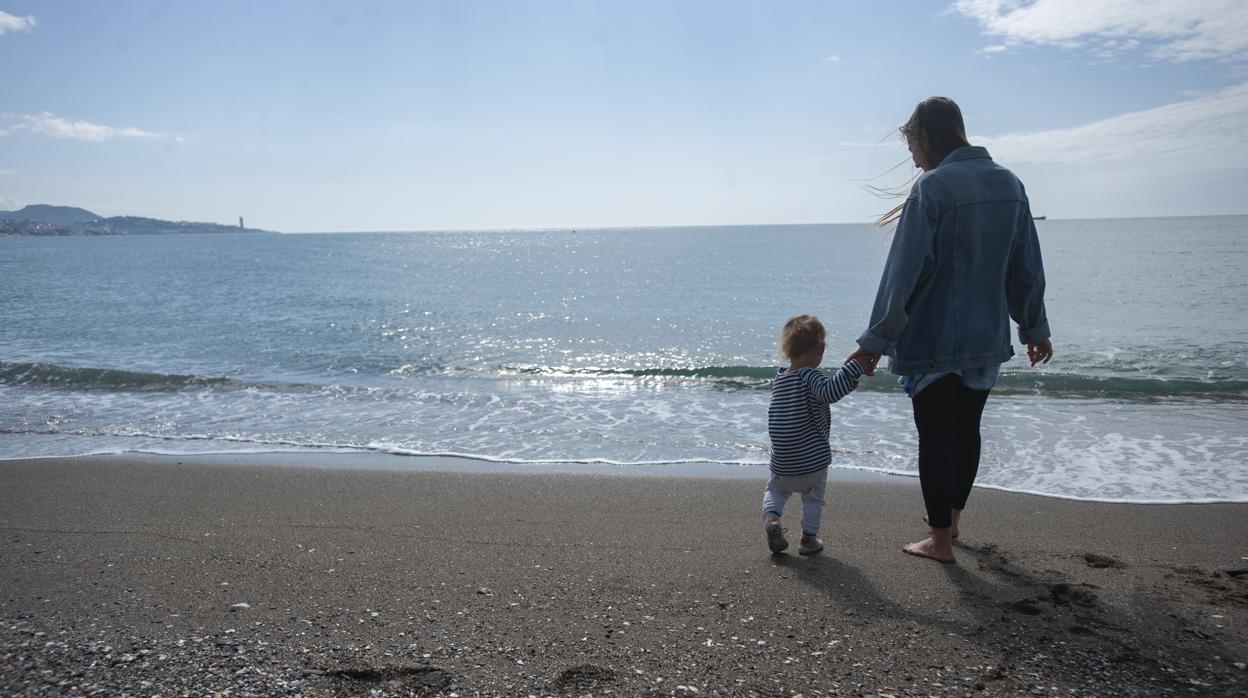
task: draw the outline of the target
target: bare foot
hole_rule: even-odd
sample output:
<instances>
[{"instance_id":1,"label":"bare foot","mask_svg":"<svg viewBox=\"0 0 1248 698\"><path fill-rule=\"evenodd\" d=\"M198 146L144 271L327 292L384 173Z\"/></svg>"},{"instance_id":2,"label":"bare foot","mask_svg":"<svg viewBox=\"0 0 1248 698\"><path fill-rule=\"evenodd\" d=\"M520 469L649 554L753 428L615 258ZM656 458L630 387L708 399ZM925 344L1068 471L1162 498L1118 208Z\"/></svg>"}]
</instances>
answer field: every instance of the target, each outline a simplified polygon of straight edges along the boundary
<instances>
[{"instance_id":1,"label":"bare foot","mask_svg":"<svg viewBox=\"0 0 1248 698\"><path fill-rule=\"evenodd\" d=\"M960 510L955 509L951 511L952 522L951 535L951 539L957 539L959 536L958 522L960 517ZM922 518L923 522L930 525L929 517L923 513Z\"/></svg>"},{"instance_id":2,"label":"bare foot","mask_svg":"<svg viewBox=\"0 0 1248 698\"><path fill-rule=\"evenodd\" d=\"M909 554L938 561L944 563L954 563L955 561L950 537L948 533L949 529L933 529L933 536L918 542L904 546L903 551ZM944 531L943 536L939 531Z\"/></svg>"}]
</instances>

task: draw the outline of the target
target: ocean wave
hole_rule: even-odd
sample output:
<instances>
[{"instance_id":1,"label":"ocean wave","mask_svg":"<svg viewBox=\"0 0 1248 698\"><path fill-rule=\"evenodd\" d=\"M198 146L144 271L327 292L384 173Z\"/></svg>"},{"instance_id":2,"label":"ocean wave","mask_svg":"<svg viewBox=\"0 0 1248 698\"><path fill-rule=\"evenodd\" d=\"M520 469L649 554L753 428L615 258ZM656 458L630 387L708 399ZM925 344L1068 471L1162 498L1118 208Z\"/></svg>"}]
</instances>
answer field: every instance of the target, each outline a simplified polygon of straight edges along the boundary
<instances>
[{"instance_id":1,"label":"ocean wave","mask_svg":"<svg viewBox=\"0 0 1248 698\"><path fill-rule=\"evenodd\" d=\"M336 385L300 382L256 381L217 376L153 372L101 367L69 367L49 363L29 362L0 362L0 386L109 391L164 392L199 391L207 389L246 390L262 390L276 392L315 392L328 390L338 392L347 389Z\"/></svg>"},{"instance_id":2,"label":"ocean wave","mask_svg":"<svg viewBox=\"0 0 1248 698\"><path fill-rule=\"evenodd\" d=\"M1201 380L1163 376L1135 377L1057 373L1016 373L1002 372L993 391L999 394L1034 394L1058 397L1096 397L1152 399L1179 398L1200 398L1222 400L1248 400L1248 380Z\"/></svg>"},{"instance_id":3,"label":"ocean wave","mask_svg":"<svg viewBox=\"0 0 1248 698\"><path fill-rule=\"evenodd\" d=\"M1248 400L1248 380L1201 380L1162 376L1129 377L1112 375L1088 375L1045 371L1025 373L1002 372L994 389L994 394L1030 394L1061 397L1112 398L1132 399L1199 398L1223 400ZM776 367L725 365L683 368L584 368L529 366L509 366L502 370L504 374L578 378L594 377L702 379L722 387L737 387L747 389L768 389L777 371ZM881 371L877 378L863 380L860 390L889 393L899 389L894 375Z\"/></svg>"},{"instance_id":4,"label":"ocean wave","mask_svg":"<svg viewBox=\"0 0 1248 698\"><path fill-rule=\"evenodd\" d=\"M0 386L103 391L172 392L214 390L248 390L268 392L341 395L359 393L374 396L410 397L412 390L406 382L432 376L457 378L569 380L612 379L648 381L673 381L723 390L768 390L777 368L768 366L726 365L683 367L643 367L633 368L512 365L463 368L443 367L418 375L388 371L379 384L349 385L300 381L256 380L187 374L151 372L102 367L69 367L50 363L0 362ZM1171 376L1092 375L1046 371L1004 372L1000 375L993 394L1153 401L1202 399L1229 402L1248 401L1248 379L1202 380ZM882 371L876 378L864 380L860 389L871 392L897 392L896 377Z\"/></svg>"},{"instance_id":5,"label":"ocean wave","mask_svg":"<svg viewBox=\"0 0 1248 698\"><path fill-rule=\"evenodd\" d=\"M171 391L231 384L231 379L225 378L133 371L121 369L84 367L68 367L46 363L0 362L0 385L20 387L55 387L92 390L126 390Z\"/></svg>"}]
</instances>

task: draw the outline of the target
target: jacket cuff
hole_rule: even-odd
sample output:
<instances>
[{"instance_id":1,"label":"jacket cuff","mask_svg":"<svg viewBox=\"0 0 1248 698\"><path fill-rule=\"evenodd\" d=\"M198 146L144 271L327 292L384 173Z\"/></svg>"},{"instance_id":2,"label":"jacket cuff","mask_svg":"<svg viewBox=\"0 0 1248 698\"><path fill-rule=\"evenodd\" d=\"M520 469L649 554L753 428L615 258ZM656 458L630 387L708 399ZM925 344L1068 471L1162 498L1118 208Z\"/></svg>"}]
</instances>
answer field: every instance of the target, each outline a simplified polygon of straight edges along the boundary
<instances>
[{"instance_id":1,"label":"jacket cuff","mask_svg":"<svg viewBox=\"0 0 1248 698\"><path fill-rule=\"evenodd\" d=\"M896 343L874 335L868 330L863 333L857 340L858 345L865 351L873 354L882 355L893 355Z\"/></svg>"},{"instance_id":2,"label":"jacket cuff","mask_svg":"<svg viewBox=\"0 0 1248 698\"><path fill-rule=\"evenodd\" d=\"M1018 334L1020 342L1024 344L1033 344L1041 342L1050 338L1050 331L1048 322L1046 320L1039 324L1030 328L1018 327Z\"/></svg>"}]
</instances>

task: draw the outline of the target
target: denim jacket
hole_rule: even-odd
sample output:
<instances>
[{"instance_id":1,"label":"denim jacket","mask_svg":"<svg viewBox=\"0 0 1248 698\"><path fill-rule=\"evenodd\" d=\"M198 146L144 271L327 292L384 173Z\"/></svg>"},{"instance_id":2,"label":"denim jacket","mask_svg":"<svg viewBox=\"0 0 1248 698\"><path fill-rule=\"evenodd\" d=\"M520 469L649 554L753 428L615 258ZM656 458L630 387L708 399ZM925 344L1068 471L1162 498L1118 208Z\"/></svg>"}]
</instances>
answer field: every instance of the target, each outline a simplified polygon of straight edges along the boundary
<instances>
[{"instance_id":1,"label":"denim jacket","mask_svg":"<svg viewBox=\"0 0 1248 698\"><path fill-rule=\"evenodd\" d=\"M1021 343L1037 343L1050 337L1044 301L1045 281L1038 238L1023 185L1009 170L995 163L983 147L966 146L953 151L937 167L919 177L906 200L891 246L868 327L857 341L868 352L890 355L890 371L901 376L997 365L1014 355L1010 335L1010 317L1017 323Z\"/></svg>"}]
</instances>

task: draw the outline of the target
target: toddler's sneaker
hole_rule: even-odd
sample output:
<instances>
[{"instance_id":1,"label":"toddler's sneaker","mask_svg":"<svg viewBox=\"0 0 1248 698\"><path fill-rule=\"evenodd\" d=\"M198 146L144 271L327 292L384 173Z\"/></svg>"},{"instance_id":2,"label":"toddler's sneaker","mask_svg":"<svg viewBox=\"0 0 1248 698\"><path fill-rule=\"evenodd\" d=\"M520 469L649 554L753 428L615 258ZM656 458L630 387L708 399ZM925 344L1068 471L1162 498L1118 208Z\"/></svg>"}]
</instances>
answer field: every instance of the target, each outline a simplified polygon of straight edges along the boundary
<instances>
[{"instance_id":1,"label":"toddler's sneaker","mask_svg":"<svg viewBox=\"0 0 1248 698\"><path fill-rule=\"evenodd\" d=\"M823 541L816 536L812 537L803 536L800 540L799 553L802 555L812 555L818 553L823 550L824 546Z\"/></svg>"},{"instance_id":2,"label":"toddler's sneaker","mask_svg":"<svg viewBox=\"0 0 1248 698\"><path fill-rule=\"evenodd\" d=\"M765 525L765 530L769 549L774 553L779 553L785 550L789 545L780 524L779 520L772 519L767 521Z\"/></svg>"}]
</instances>

